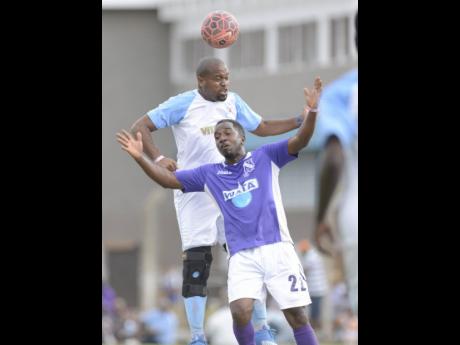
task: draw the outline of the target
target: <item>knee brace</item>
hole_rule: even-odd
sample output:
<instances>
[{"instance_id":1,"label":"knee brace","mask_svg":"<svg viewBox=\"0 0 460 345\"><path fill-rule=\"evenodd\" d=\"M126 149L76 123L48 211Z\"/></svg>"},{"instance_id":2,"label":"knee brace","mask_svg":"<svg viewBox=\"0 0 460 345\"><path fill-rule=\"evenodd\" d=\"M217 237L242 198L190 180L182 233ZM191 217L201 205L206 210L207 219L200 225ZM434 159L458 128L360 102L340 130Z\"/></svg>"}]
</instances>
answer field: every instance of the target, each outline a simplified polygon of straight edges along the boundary
<instances>
[{"instance_id":1,"label":"knee brace","mask_svg":"<svg viewBox=\"0 0 460 345\"><path fill-rule=\"evenodd\" d=\"M187 250L183 253L183 275L182 296L186 298L197 296L205 297L207 294L207 281L209 276L212 259L211 246L207 246L205 247L198 247Z\"/></svg>"}]
</instances>

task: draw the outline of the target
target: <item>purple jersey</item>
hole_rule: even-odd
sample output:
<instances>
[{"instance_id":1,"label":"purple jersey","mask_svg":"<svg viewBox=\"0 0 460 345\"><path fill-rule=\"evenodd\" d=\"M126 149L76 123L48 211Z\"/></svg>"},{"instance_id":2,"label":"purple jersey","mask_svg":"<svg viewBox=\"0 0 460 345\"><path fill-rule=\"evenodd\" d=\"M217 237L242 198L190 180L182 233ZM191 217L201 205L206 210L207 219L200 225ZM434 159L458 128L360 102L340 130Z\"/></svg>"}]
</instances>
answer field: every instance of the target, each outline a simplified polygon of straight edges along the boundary
<instances>
[{"instance_id":1,"label":"purple jersey","mask_svg":"<svg viewBox=\"0 0 460 345\"><path fill-rule=\"evenodd\" d=\"M281 196L278 178L280 168L298 156L288 154L288 139L277 143L265 145L252 152L248 152L244 158L234 165L223 163L203 165L195 169L187 170L180 170L175 172L176 177L184 187L183 192L195 192L204 191L208 193L216 203L223 214L227 246L231 256L239 251L282 241L292 242L289 232Z\"/></svg>"}]
</instances>

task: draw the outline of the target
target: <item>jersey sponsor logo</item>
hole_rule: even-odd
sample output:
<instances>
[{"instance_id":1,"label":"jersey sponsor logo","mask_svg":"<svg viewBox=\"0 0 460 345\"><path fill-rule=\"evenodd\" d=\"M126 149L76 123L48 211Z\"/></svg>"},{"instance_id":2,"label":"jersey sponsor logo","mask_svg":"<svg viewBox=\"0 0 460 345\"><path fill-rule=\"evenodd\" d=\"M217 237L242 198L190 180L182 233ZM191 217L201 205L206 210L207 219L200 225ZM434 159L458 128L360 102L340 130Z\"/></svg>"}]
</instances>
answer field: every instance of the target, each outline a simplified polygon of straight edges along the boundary
<instances>
[{"instance_id":1,"label":"jersey sponsor logo","mask_svg":"<svg viewBox=\"0 0 460 345\"><path fill-rule=\"evenodd\" d=\"M231 190L227 191L223 191L224 200L226 201L231 200L234 205L239 208L243 208L249 205L252 199L252 195L251 191L259 188L258 180L254 178L246 181L242 184L238 182L238 188Z\"/></svg>"},{"instance_id":2,"label":"jersey sponsor logo","mask_svg":"<svg viewBox=\"0 0 460 345\"><path fill-rule=\"evenodd\" d=\"M251 157L249 160L244 161L243 165L244 171L244 175L242 176L247 177L255 168L255 164Z\"/></svg>"},{"instance_id":3,"label":"jersey sponsor logo","mask_svg":"<svg viewBox=\"0 0 460 345\"><path fill-rule=\"evenodd\" d=\"M212 126L210 126L201 128L200 129L203 135L210 135L214 133L214 128L216 127Z\"/></svg>"}]
</instances>

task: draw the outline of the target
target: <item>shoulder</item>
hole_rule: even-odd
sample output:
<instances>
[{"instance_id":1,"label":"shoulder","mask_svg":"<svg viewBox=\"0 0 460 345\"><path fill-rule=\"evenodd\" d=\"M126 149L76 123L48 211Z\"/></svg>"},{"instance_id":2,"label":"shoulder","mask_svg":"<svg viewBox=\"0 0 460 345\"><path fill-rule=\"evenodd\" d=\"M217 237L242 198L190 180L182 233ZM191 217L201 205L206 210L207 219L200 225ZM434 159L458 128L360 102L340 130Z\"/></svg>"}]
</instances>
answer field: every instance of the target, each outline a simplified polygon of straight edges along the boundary
<instances>
[{"instance_id":1,"label":"shoulder","mask_svg":"<svg viewBox=\"0 0 460 345\"><path fill-rule=\"evenodd\" d=\"M183 103L190 103L195 99L197 95L197 91L195 90L191 90L180 93L175 96L170 97L168 100L168 102L172 102L180 104Z\"/></svg>"},{"instance_id":2,"label":"shoulder","mask_svg":"<svg viewBox=\"0 0 460 345\"><path fill-rule=\"evenodd\" d=\"M239 94L235 92L229 92L228 95L228 99L236 103L236 104L243 103L245 102Z\"/></svg>"},{"instance_id":3,"label":"shoulder","mask_svg":"<svg viewBox=\"0 0 460 345\"><path fill-rule=\"evenodd\" d=\"M204 164L196 168L204 175L202 176L206 176L210 173L217 170L221 165L222 167L221 163L207 163L209 164Z\"/></svg>"}]
</instances>

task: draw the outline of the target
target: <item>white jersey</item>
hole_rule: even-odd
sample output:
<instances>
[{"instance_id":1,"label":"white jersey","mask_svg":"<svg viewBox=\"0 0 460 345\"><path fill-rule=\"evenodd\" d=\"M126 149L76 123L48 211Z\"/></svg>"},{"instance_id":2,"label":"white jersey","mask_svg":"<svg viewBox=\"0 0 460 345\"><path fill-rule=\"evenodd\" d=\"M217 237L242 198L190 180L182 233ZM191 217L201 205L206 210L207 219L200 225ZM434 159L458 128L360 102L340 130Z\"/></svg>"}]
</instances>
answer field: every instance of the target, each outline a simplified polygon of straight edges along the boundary
<instances>
[{"instance_id":1,"label":"white jersey","mask_svg":"<svg viewBox=\"0 0 460 345\"><path fill-rule=\"evenodd\" d=\"M226 100L214 102L204 99L196 89L179 94L169 99L147 113L147 114L157 129L171 126L177 147L177 159L178 169L192 169L205 164L222 162L224 158L219 152L216 146L214 136L214 128L217 122L223 119L230 119L238 121L247 131L253 131L260 125L261 117L256 113L235 93L229 92ZM224 243L225 239L222 231L217 232L216 223L220 212L210 197L205 192L189 193L185 194L178 190L174 190L174 200L178 222L180 230L183 250L199 246L213 245L217 242Z\"/></svg>"}]
</instances>

